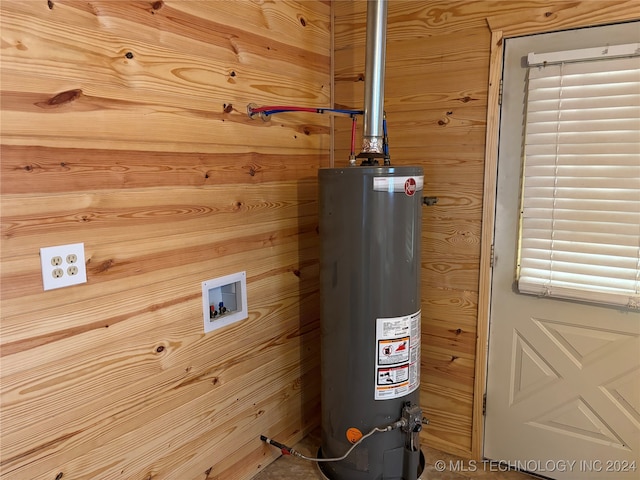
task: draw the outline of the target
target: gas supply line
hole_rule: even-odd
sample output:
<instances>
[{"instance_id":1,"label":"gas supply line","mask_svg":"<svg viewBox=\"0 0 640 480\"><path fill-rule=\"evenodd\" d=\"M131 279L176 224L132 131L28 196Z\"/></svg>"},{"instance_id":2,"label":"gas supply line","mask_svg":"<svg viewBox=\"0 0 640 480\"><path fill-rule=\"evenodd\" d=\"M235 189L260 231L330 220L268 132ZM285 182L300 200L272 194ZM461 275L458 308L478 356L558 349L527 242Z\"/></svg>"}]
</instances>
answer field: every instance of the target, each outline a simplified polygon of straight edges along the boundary
<instances>
[{"instance_id":1,"label":"gas supply line","mask_svg":"<svg viewBox=\"0 0 640 480\"><path fill-rule=\"evenodd\" d=\"M328 458L315 458L306 456L294 449L278 442L263 435L259 436L261 440L275 447L280 449L283 455L291 455L308 461L319 462L336 462L346 459L358 445L364 441L365 439L378 432L387 432L397 428L401 428L404 422L404 418L384 427L375 427L372 429L353 444L345 454L340 457Z\"/></svg>"},{"instance_id":2,"label":"gas supply line","mask_svg":"<svg viewBox=\"0 0 640 480\"><path fill-rule=\"evenodd\" d=\"M382 433L391 431L396 429L400 429L408 435L410 439L407 443L407 447L412 450L416 447L415 436L422 430L422 426L430 423L427 418L422 417L422 412L419 406L407 404L403 409L401 419L381 427L375 427L358 439L342 456L327 458L309 457L288 446L281 443L264 435L260 435L260 440L281 450L282 454L294 456L308 461L317 462L337 462L346 459L354 450L359 445L367 438L376 433Z\"/></svg>"}]
</instances>

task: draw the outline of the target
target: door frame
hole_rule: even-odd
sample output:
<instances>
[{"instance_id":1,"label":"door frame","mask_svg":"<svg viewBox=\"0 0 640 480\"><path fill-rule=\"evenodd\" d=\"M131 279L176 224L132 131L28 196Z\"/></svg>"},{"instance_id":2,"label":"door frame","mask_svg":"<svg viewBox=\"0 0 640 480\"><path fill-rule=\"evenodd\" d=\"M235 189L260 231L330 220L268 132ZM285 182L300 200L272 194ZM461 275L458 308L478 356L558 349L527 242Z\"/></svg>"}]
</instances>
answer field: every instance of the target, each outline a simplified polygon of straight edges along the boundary
<instances>
[{"instance_id":1,"label":"door frame","mask_svg":"<svg viewBox=\"0 0 640 480\"><path fill-rule=\"evenodd\" d=\"M488 351L495 213L497 192L498 158L501 84L503 64L504 40L508 38L585 27L620 23L640 20L640 13L628 1L626 6L621 4L603 5L599 2L583 2L573 9L569 9L559 3L532 10L530 16L521 11L486 18L491 34L490 58L488 86L484 176L484 183L480 253L478 308L472 424L471 457L479 461L483 458L484 444L484 411L488 362ZM528 22L521 23L524 16Z\"/></svg>"}]
</instances>

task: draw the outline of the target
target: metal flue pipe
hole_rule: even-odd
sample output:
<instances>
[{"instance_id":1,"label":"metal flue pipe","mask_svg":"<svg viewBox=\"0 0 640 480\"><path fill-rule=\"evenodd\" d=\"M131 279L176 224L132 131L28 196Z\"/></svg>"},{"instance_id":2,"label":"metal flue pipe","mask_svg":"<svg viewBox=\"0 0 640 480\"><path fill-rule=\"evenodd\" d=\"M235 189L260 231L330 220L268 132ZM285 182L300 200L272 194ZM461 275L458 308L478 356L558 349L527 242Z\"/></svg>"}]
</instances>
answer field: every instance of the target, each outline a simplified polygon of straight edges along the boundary
<instances>
[{"instance_id":1,"label":"metal flue pipe","mask_svg":"<svg viewBox=\"0 0 640 480\"><path fill-rule=\"evenodd\" d=\"M383 148L384 82L386 45L387 0L372 0L368 2L367 11L365 74L364 123L362 150L361 157L368 153L383 154Z\"/></svg>"}]
</instances>

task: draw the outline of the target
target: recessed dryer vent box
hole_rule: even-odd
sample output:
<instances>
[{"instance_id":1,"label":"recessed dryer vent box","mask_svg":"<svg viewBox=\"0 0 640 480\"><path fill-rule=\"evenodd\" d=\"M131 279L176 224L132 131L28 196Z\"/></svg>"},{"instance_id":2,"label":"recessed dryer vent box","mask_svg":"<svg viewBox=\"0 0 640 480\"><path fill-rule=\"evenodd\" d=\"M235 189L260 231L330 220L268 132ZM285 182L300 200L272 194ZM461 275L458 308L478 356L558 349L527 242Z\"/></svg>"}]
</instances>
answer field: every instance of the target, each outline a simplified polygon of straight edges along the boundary
<instances>
[{"instance_id":1,"label":"recessed dryer vent box","mask_svg":"<svg viewBox=\"0 0 640 480\"><path fill-rule=\"evenodd\" d=\"M231 324L244 319L248 317L248 312L246 290L246 271L233 274L202 282L203 313L204 321L204 332L206 333Z\"/></svg>"}]
</instances>

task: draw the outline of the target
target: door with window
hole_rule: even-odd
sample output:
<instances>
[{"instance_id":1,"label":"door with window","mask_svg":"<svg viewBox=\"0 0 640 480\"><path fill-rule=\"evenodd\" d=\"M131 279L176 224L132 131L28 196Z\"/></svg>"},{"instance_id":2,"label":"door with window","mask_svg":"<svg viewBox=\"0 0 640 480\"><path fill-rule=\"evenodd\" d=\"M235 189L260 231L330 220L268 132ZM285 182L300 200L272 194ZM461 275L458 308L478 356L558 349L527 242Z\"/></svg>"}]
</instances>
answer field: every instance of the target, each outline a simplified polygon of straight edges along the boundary
<instances>
[{"instance_id":1,"label":"door with window","mask_svg":"<svg viewBox=\"0 0 640 480\"><path fill-rule=\"evenodd\" d=\"M486 403L484 457L553 479L640 479L640 156L640 69L640 57L634 56L640 44L640 22L510 39L506 39L502 97Z\"/></svg>"}]
</instances>

